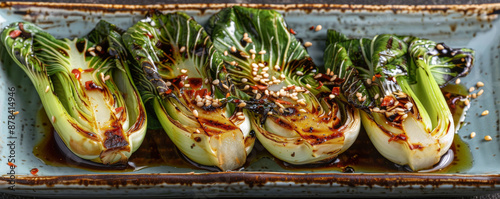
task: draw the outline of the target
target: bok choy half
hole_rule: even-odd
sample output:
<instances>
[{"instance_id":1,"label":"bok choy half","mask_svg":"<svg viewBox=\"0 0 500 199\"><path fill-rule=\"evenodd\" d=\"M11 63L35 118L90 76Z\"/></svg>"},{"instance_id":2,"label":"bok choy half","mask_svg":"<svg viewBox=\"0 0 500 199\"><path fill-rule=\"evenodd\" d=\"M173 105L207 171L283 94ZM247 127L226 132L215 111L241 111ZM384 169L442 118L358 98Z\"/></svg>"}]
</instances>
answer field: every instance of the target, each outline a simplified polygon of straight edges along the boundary
<instances>
[{"instance_id":1,"label":"bok choy half","mask_svg":"<svg viewBox=\"0 0 500 199\"><path fill-rule=\"evenodd\" d=\"M26 22L13 23L4 29L1 35L1 41L17 65L22 68L32 82L39 95L46 112L58 134L65 144L73 153L82 158L105 164L122 163L127 161L130 156L141 144L146 132L146 113L139 94L132 83L128 73L126 57L127 52L121 43L121 31L113 25L101 20L87 38L63 39L57 39L33 24Z\"/></svg>"},{"instance_id":2,"label":"bok choy half","mask_svg":"<svg viewBox=\"0 0 500 199\"><path fill-rule=\"evenodd\" d=\"M226 76L235 84L230 91L246 102L243 106L249 110L251 124L260 142L275 157L292 164L307 164L330 160L350 147L356 138L360 129L361 123L358 110L332 95L332 91L316 80L317 74L315 65L305 49L288 28L282 15L273 10L265 10L236 6L224 9L212 16L209 22L209 31L213 39L214 45L219 51L224 52L223 60L228 64Z\"/></svg>"},{"instance_id":3,"label":"bok choy half","mask_svg":"<svg viewBox=\"0 0 500 199\"><path fill-rule=\"evenodd\" d=\"M170 138L183 154L193 161L202 165L215 166L224 171L237 169L243 165L254 144L255 136L250 133L250 122L247 116L248 112L238 105L239 100L229 94L230 81L219 75L226 70L220 52L216 51L209 37L201 25L184 13L163 14L157 11L149 13L148 17L132 26L123 36L125 44L136 61L133 71L134 81L139 88L145 102L152 103L157 117Z\"/></svg>"},{"instance_id":4,"label":"bok choy half","mask_svg":"<svg viewBox=\"0 0 500 199\"><path fill-rule=\"evenodd\" d=\"M390 161L402 165L407 165L414 171L430 168L440 161L441 156L447 152L451 145L454 137L455 129L452 115L440 88L449 82L467 74L472 66L473 60L473 51L469 49L453 49L443 44L424 39L409 36L383 35L378 35L370 39L348 39L345 35L329 29L327 45L324 56L325 66L345 81L334 83L325 83L339 86L340 92L347 96L347 101L363 110L361 116L363 124L370 139L379 152Z\"/></svg>"}]
</instances>

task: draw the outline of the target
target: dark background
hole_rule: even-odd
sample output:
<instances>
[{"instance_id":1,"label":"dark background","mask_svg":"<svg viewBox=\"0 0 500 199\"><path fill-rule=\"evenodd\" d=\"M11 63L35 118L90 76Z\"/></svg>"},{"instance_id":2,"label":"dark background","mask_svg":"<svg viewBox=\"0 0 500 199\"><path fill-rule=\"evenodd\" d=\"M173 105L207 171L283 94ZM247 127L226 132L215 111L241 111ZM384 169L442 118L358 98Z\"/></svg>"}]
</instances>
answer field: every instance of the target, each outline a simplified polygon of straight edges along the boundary
<instances>
[{"instance_id":1,"label":"dark background","mask_svg":"<svg viewBox=\"0 0 500 199\"><path fill-rule=\"evenodd\" d=\"M24 2L50 2L73 3L103 4L133 4L137 5L154 4L174 4L181 3L179 4L194 3L243 3L266 4L266 3L281 4L307 3L330 4L357 4L380 5L428 5L451 4L477 4L500 3L500 0L412 0L408 1L402 0L373 0L375 1L367 0L317 0L313 1L309 0L283 0L279 1L261 0L215 0L211 1L201 0L54 0L52 1L36 0L27 1L23 0L13 0L11 1ZM454 197L457 199L500 199L500 190L499 188L498 193L478 196L466 197ZM28 197L14 196L4 193L0 193L0 198L11 199L40 199L42 198Z\"/></svg>"}]
</instances>

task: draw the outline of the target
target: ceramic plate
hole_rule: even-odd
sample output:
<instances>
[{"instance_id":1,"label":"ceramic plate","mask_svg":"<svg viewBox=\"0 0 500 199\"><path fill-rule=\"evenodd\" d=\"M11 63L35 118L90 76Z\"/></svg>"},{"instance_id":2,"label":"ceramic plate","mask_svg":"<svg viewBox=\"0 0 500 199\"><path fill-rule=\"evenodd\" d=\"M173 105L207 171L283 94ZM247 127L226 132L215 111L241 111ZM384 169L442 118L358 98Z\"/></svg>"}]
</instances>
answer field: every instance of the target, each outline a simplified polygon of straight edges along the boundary
<instances>
[{"instance_id":1,"label":"ceramic plate","mask_svg":"<svg viewBox=\"0 0 500 199\"><path fill-rule=\"evenodd\" d=\"M473 100L454 142L455 159L451 166L435 173L420 173L410 172L387 161L378 154L363 131L353 147L333 161L324 165L295 166L286 164L274 159L258 144L249 157L248 162L240 171L219 172L211 168L192 165L174 148L163 131L150 131L139 151L132 156L128 165L121 168L109 167L105 168L95 167L84 162L75 161L62 153L55 143L51 126L45 114L38 96L31 82L20 68L3 56L0 65L0 186L2 191L12 194L49 197L86 196L133 196L208 197L245 195L250 196L328 196L332 197L369 196L477 195L495 192L500 189L500 127L499 122L500 56L500 20L498 16L500 4L437 6L366 6L300 4L296 5L243 5L247 6L276 9L284 14L290 28L295 30L298 39L312 42L313 46L308 49L315 62L321 66L327 28L333 28L353 37L369 37L383 33L418 36L445 43L454 47L468 47L476 50L475 66L470 74L460 81L465 88L474 87L478 81L485 82L484 94ZM222 8L232 6L227 4L148 5L140 6L87 4L25 3L8 3L0 3L0 28L14 21L31 21L56 36L73 38L87 34L99 20L104 19L125 29L141 19L149 9L158 9L165 12L185 11L201 24L206 24L209 17ZM322 25L323 29L317 32L309 30L310 26ZM9 110L20 111L17 115L9 117ZM489 116L480 116L484 110L489 110ZM491 142L484 139L485 135L492 136ZM476 132L476 137L470 138L470 132ZM10 161L18 167L8 166Z\"/></svg>"}]
</instances>

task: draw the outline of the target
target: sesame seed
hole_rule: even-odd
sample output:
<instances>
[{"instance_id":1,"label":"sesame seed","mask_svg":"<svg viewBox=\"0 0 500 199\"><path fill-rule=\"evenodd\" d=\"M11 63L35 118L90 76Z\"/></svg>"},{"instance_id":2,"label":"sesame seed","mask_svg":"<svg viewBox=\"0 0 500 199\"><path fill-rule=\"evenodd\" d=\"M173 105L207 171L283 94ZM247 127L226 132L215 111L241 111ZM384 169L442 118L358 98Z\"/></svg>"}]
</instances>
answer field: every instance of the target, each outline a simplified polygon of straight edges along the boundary
<instances>
[{"instance_id":1,"label":"sesame seed","mask_svg":"<svg viewBox=\"0 0 500 199\"><path fill-rule=\"evenodd\" d=\"M251 66L254 68L258 68L259 67L256 63L252 63Z\"/></svg>"},{"instance_id":2,"label":"sesame seed","mask_svg":"<svg viewBox=\"0 0 500 199\"><path fill-rule=\"evenodd\" d=\"M314 76L315 79L322 77L322 74L320 73Z\"/></svg>"},{"instance_id":3,"label":"sesame seed","mask_svg":"<svg viewBox=\"0 0 500 199\"><path fill-rule=\"evenodd\" d=\"M300 112L306 113L307 111L304 109L299 109L299 113Z\"/></svg>"},{"instance_id":4,"label":"sesame seed","mask_svg":"<svg viewBox=\"0 0 500 199\"><path fill-rule=\"evenodd\" d=\"M250 49L249 52L253 54L256 54L256 51L254 49Z\"/></svg>"},{"instance_id":5,"label":"sesame seed","mask_svg":"<svg viewBox=\"0 0 500 199\"><path fill-rule=\"evenodd\" d=\"M93 47L89 47L87 51L90 51L88 52L93 51L96 49Z\"/></svg>"},{"instance_id":6,"label":"sesame seed","mask_svg":"<svg viewBox=\"0 0 500 199\"><path fill-rule=\"evenodd\" d=\"M476 133L475 132L471 132L470 134L470 138L474 138L476 135Z\"/></svg>"},{"instance_id":7,"label":"sesame seed","mask_svg":"<svg viewBox=\"0 0 500 199\"><path fill-rule=\"evenodd\" d=\"M179 51L181 53L183 53L186 49L186 47L184 46L182 46Z\"/></svg>"},{"instance_id":8,"label":"sesame seed","mask_svg":"<svg viewBox=\"0 0 500 199\"><path fill-rule=\"evenodd\" d=\"M482 88L477 94L477 96L481 96L483 94L484 90Z\"/></svg>"},{"instance_id":9,"label":"sesame seed","mask_svg":"<svg viewBox=\"0 0 500 199\"><path fill-rule=\"evenodd\" d=\"M262 77L268 78L270 76L268 75L270 74L266 73L262 75L264 76Z\"/></svg>"},{"instance_id":10,"label":"sesame seed","mask_svg":"<svg viewBox=\"0 0 500 199\"><path fill-rule=\"evenodd\" d=\"M477 98L477 94L475 93L473 93L472 96L473 99L476 99Z\"/></svg>"},{"instance_id":11,"label":"sesame seed","mask_svg":"<svg viewBox=\"0 0 500 199\"><path fill-rule=\"evenodd\" d=\"M15 111L14 113L13 111L13 115L18 115L19 113L19 111Z\"/></svg>"},{"instance_id":12,"label":"sesame seed","mask_svg":"<svg viewBox=\"0 0 500 199\"><path fill-rule=\"evenodd\" d=\"M274 68L277 72L278 71L280 70L280 66L279 65L275 65Z\"/></svg>"},{"instance_id":13,"label":"sesame seed","mask_svg":"<svg viewBox=\"0 0 500 199\"><path fill-rule=\"evenodd\" d=\"M167 81L166 84L166 86L171 86L173 84L171 82Z\"/></svg>"},{"instance_id":14,"label":"sesame seed","mask_svg":"<svg viewBox=\"0 0 500 199\"><path fill-rule=\"evenodd\" d=\"M261 70L264 71L268 71L269 69L269 67L265 67Z\"/></svg>"},{"instance_id":15,"label":"sesame seed","mask_svg":"<svg viewBox=\"0 0 500 199\"><path fill-rule=\"evenodd\" d=\"M185 84L184 87L190 87L192 85L188 84Z\"/></svg>"},{"instance_id":16,"label":"sesame seed","mask_svg":"<svg viewBox=\"0 0 500 199\"><path fill-rule=\"evenodd\" d=\"M284 108L284 107L281 103L277 102L276 103L280 108Z\"/></svg>"},{"instance_id":17,"label":"sesame seed","mask_svg":"<svg viewBox=\"0 0 500 199\"><path fill-rule=\"evenodd\" d=\"M266 113L268 114L266 115L270 115L274 114L270 111Z\"/></svg>"},{"instance_id":18,"label":"sesame seed","mask_svg":"<svg viewBox=\"0 0 500 199\"><path fill-rule=\"evenodd\" d=\"M255 71L251 73L253 74L251 75L256 76L257 74L257 72Z\"/></svg>"},{"instance_id":19,"label":"sesame seed","mask_svg":"<svg viewBox=\"0 0 500 199\"><path fill-rule=\"evenodd\" d=\"M304 99L299 100L297 102L301 105L306 105L306 103Z\"/></svg>"},{"instance_id":20,"label":"sesame seed","mask_svg":"<svg viewBox=\"0 0 500 199\"><path fill-rule=\"evenodd\" d=\"M201 101L199 101L199 103L198 101L196 105L199 107L201 107L205 104Z\"/></svg>"},{"instance_id":21,"label":"sesame seed","mask_svg":"<svg viewBox=\"0 0 500 199\"><path fill-rule=\"evenodd\" d=\"M246 78L242 78L241 81L243 83L245 83L249 80Z\"/></svg>"},{"instance_id":22,"label":"sesame seed","mask_svg":"<svg viewBox=\"0 0 500 199\"><path fill-rule=\"evenodd\" d=\"M104 82L105 81L104 78L104 73L101 72L100 75L101 80Z\"/></svg>"},{"instance_id":23,"label":"sesame seed","mask_svg":"<svg viewBox=\"0 0 500 199\"><path fill-rule=\"evenodd\" d=\"M321 30L322 28L322 26L321 25L317 25L315 29L316 32Z\"/></svg>"},{"instance_id":24,"label":"sesame seed","mask_svg":"<svg viewBox=\"0 0 500 199\"><path fill-rule=\"evenodd\" d=\"M244 102L240 102L242 103L238 104L239 105L237 106L241 108L246 106L246 103Z\"/></svg>"},{"instance_id":25,"label":"sesame seed","mask_svg":"<svg viewBox=\"0 0 500 199\"><path fill-rule=\"evenodd\" d=\"M95 57L96 55L94 51L89 51L89 53L90 55Z\"/></svg>"},{"instance_id":26,"label":"sesame seed","mask_svg":"<svg viewBox=\"0 0 500 199\"><path fill-rule=\"evenodd\" d=\"M358 92L356 92L356 97L359 97L357 98L362 97L362 94Z\"/></svg>"},{"instance_id":27,"label":"sesame seed","mask_svg":"<svg viewBox=\"0 0 500 199\"><path fill-rule=\"evenodd\" d=\"M211 83L215 85L218 84L219 84L220 81L217 79L216 79Z\"/></svg>"},{"instance_id":28,"label":"sesame seed","mask_svg":"<svg viewBox=\"0 0 500 199\"><path fill-rule=\"evenodd\" d=\"M372 80L370 79L366 79L367 84L371 84L372 82Z\"/></svg>"},{"instance_id":29,"label":"sesame seed","mask_svg":"<svg viewBox=\"0 0 500 199\"><path fill-rule=\"evenodd\" d=\"M243 39L248 43L252 43L253 42L251 38L247 37L249 38Z\"/></svg>"},{"instance_id":30,"label":"sesame seed","mask_svg":"<svg viewBox=\"0 0 500 199\"><path fill-rule=\"evenodd\" d=\"M243 112L237 112L236 114L237 116L244 115Z\"/></svg>"},{"instance_id":31,"label":"sesame seed","mask_svg":"<svg viewBox=\"0 0 500 199\"><path fill-rule=\"evenodd\" d=\"M310 89L312 88L310 84L306 84L306 87Z\"/></svg>"},{"instance_id":32,"label":"sesame seed","mask_svg":"<svg viewBox=\"0 0 500 199\"><path fill-rule=\"evenodd\" d=\"M405 105L406 110L407 109L409 109L414 106L413 105L411 102L407 102Z\"/></svg>"},{"instance_id":33,"label":"sesame seed","mask_svg":"<svg viewBox=\"0 0 500 199\"><path fill-rule=\"evenodd\" d=\"M305 42L304 45L306 47L308 47L312 46L312 43L310 42Z\"/></svg>"},{"instance_id":34,"label":"sesame seed","mask_svg":"<svg viewBox=\"0 0 500 199\"><path fill-rule=\"evenodd\" d=\"M488 112L490 111L486 110L482 112L481 115L484 116L488 115L490 113Z\"/></svg>"},{"instance_id":35,"label":"sesame seed","mask_svg":"<svg viewBox=\"0 0 500 199\"><path fill-rule=\"evenodd\" d=\"M492 139L492 137L488 135L483 138L487 141L491 141Z\"/></svg>"},{"instance_id":36,"label":"sesame seed","mask_svg":"<svg viewBox=\"0 0 500 199\"><path fill-rule=\"evenodd\" d=\"M264 68L266 66L262 63L258 63L258 66L262 68Z\"/></svg>"},{"instance_id":37,"label":"sesame seed","mask_svg":"<svg viewBox=\"0 0 500 199\"><path fill-rule=\"evenodd\" d=\"M296 74L300 76L304 75L302 71L297 71Z\"/></svg>"},{"instance_id":38,"label":"sesame seed","mask_svg":"<svg viewBox=\"0 0 500 199\"><path fill-rule=\"evenodd\" d=\"M265 90L264 94L265 92L265 95L269 96L269 90Z\"/></svg>"},{"instance_id":39,"label":"sesame seed","mask_svg":"<svg viewBox=\"0 0 500 199\"><path fill-rule=\"evenodd\" d=\"M242 51L241 50L240 55L245 58L250 58L250 57L246 52Z\"/></svg>"},{"instance_id":40,"label":"sesame seed","mask_svg":"<svg viewBox=\"0 0 500 199\"><path fill-rule=\"evenodd\" d=\"M470 87L469 90L469 92L472 92L476 89L474 87Z\"/></svg>"},{"instance_id":41,"label":"sesame seed","mask_svg":"<svg viewBox=\"0 0 500 199\"><path fill-rule=\"evenodd\" d=\"M227 90L229 90L229 88L226 84L222 84L223 87Z\"/></svg>"},{"instance_id":42,"label":"sesame seed","mask_svg":"<svg viewBox=\"0 0 500 199\"><path fill-rule=\"evenodd\" d=\"M189 72L185 69L181 69L181 73L185 74L185 73Z\"/></svg>"},{"instance_id":43,"label":"sesame seed","mask_svg":"<svg viewBox=\"0 0 500 199\"><path fill-rule=\"evenodd\" d=\"M335 97L335 95L331 94L329 96L330 99L334 99Z\"/></svg>"},{"instance_id":44,"label":"sesame seed","mask_svg":"<svg viewBox=\"0 0 500 199\"><path fill-rule=\"evenodd\" d=\"M403 120L407 118L408 116L408 114L403 114L405 115L402 115L401 119L403 119Z\"/></svg>"},{"instance_id":45,"label":"sesame seed","mask_svg":"<svg viewBox=\"0 0 500 199\"><path fill-rule=\"evenodd\" d=\"M331 79L330 80L330 81L334 81L337 77L337 75L333 75Z\"/></svg>"},{"instance_id":46,"label":"sesame seed","mask_svg":"<svg viewBox=\"0 0 500 199\"><path fill-rule=\"evenodd\" d=\"M279 111L280 113L284 113L284 108L280 108Z\"/></svg>"},{"instance_id":47,"label":"sesame seed","mask_svg":"<svg viewBox=\"0 0 500 199\"><path fill-rule=\"evenodd\" d=\"M331 70L330 68L327 68L326 74L329 74Z\"/></svg>"},{"instance_id":48,"label":"sesame seed","mask_svg":"<svg viewBox=\"0 0 500 199\"><path fill-rule=\"evenodd\" d=\"M265 50L261 50L261 52L260 50L258 54L262 55L267 53L266 52Z\"/></svg>"},{"instance_id":49,"label":"sesame seed","mask_svg":"<svg viewBox=\"0 0 500 199\"><path fill-rule=\"evenodd\" d=\"M376 107L375 107L371 110L374 112L376 112L380 111L380 108Z\"/></svg>"},{"instance_id":50,"label":"sesame seed","mask_svg":"<svg viewBox=\"0 0 500 199\"><path fill-rule=\"evenodd\" d=\"M236 65L236 61L232 61L231 60L230 65L235 66Z\"/></svg>"},{"instance_id":51,"label":"sesame seed","mask_svg":"<svg viewBox=\"0 0 500 199\"><path fill-rule=\"evenodd\" d=\"M199 133L197 134L201 133L199 129L196 129L196 133Z\"/></svg>"},{"instance_id":52,"label":"sesame seed","mask_svg":"<svg viewBox=\"0 0 500 199\"><path fill-rule=\"evenodd\" d=\"M46 94L50 89L50 86L47 86L45 90Z\"/></svg>"},{"instance_id":53,"label":"sesame seed","mask_svg":"<svg viewBox=\"0 0 500 199\"><path fill-rule=\"evenodd\" d=\"M285 79L286 77L283 73L282 75L281 73L280 78Z\"/></svg>"},{"instance_id":54,"label":"sesame seed","mask_svg":"<svg viewBox=\"0 0 500 199\"><path fill-rule=\"evenodd\" d=\"M257 93L255 98L258 99L262 98L261 97L261 94L259 93Z\"/></svg>"},{"instance_id":55,"label":"sesame seed","mask_svg":"<svg viewBox=\"0 0 500 199\"><path fill-rule=\"evenodd\" d=\"M455 84L460 84L461 81L460 78L457 78L455 82Z\"/></svg>"},{"instance_id":56,"label":"sesame seed","mask_svg":"<svg viewBox=\"0 0 500 199\"><path fill-rule=\"evenodd\" d=\"M245 85L243 89L246 90L250 88L250 86L249 85Z\"/></svg>"},{"instance_id":57,"label":"sesame seed","mask_svg":"<svg viewBox=\"0 0 500 199\"><path fill-rule=\"evenodd\" d=\"M231 52L236 52L236 47L235 46L231 46L231 49L230 47Z\"/></svg>"},{"instance_id":58,"label":"sesame seed","mask_svg":"<svg viewBox=\"0 0 500 199\"><path fill-rule=\"evenodd\" d=\"M363 96L361 99L362 103L363 102L366 100L367 96Z\"/></svg>"},{"instance_id":59,"label":"sesame seed","mask_svg":"<svg viewBox=\"0 0 500 199\"><path fill-rule=\"evenodd\" d=\"M106 81L110 79L110 75L106 75L104 78L105 82Z\"/></svg>"},{"instance_id":60,"label":"sesame seed","mask_svg":"<svg viewBox=\"0 0 500 199\"><path fill-rule=\"evenodd\" d=\"M441 44L437 44L436 47L438 50L443 50L444 48Z\"/></svg>"},{"instance_id":61,"label":"sesame seed","mask_svg":"<svg viewBox=\"0 0 500 199\"><path fill-rule=\"evenodd\" d=\"M192 112L195 117L198 117L198 111L197 110L193 110Z\"/></svg>"},{"instance_id":62,"label":"sesame seed","mask_svg":"<svg viewBox=\"0 0 500 199\"><path fill-rule=\"evenodd\" d=\"M265 84L266 84L267 80L268 81L270 80L266 78L265 79L261 79L260 82L260 83Z\"/></svg>"},{"instance_id":63,"label":"sesame seed","mask_svg":"<svg viewBox=\"0 0 500 199\"><path fill-rule=\"evenodd\" d=\"M257 89L253 89L252 91L254 94L258 93L258 90ZM266 91L267 91L267 90L266 89Z\"/></svg>"},{"instance_id":64,"label":"sesame seed","mask_svg":"<svg viewBox=\"0 0 500 199\"><path fill-rule=\"evenodd\" d=\"M244 33L243 36L243 38L248 38L248 33Z\"/></svg>"},{"instance_id":65,"label":"sesame seed","mask_svg":"<svg viewBox=\"0 0 500 199\"><path fill-rule=\"evenodd\" d=\"M374 98L375 100L379 98L379 94L377 94L379 93L375 94Z\"/></svg>"},{"instance_id":66,"label":"sesame seed","mask_svg":"<svg viewBox=\"0 0 500 199\"><path fill-rule=\"evenodd\" d=\"M258 77L254 77L253 80L255 81L259 81L261 78L257 76Z\"/></svg>"},{"instance_id":67,"label":"sesame seed","mask_svg":"<svg viewBox=\"0 0 500 199\"><path fill-rule=\"evenodd\" d=\"M479 82L478 81L476 85L479 89L479 87L483 87L484 85L484 83L480 81Z\"/></svg>"},{"instance_id":68,"label":"sesame seed","mask_svg":"<svg viewBox=\"0 0 500 199\"><path fill-rule=\"evenodd\" d=\"M273 83L277 84L281 82L281 80L277 79L272 81L274 82Z\"/></svg>"},{"instance_id":69,"label":"sesame seed","mask_svg":"<svg viewBox=\"0 0 500 199\"><path fill-rule=\"evenodd\" d=\"M238 116L237 118L240 120L244 120L245 118L245 116Z\"/></svg>"},{"instance_id":70,"label":"sesame seed","mask_svg":"<svg viewBox=\"0 0 500 199\"><path fill-rule=\"evenodd\" d=\"M224 51L224 56L227 56L228 55L228 51L226 51L228 50Z\"/></svg>"},{"instance_id":71,"label":"sesame seed","mask_svg":"<svg viewBox=\"0 0 500 199\"><path fill-rule=\"evenodd\" d=\"M97 46L94 48L98 51L101 51L102 49L102 47L101 46Z\"/></svg>"},{"instance_id":72,"label":"sesame seed","mask_svg":"<svg viewBox=\"0 0 500 199\"><path fill-rule=\"evenodd\" d=\"M464 103L467 107L470 103L471 102L467 99L466 100L465 98Z\"/></svg>"},{"instance_id":73,"label":"sesame seed","mask_svg":"<svg viewBox=\"0 0 500 199\"><path fill-rule=\"evenodd\" d=\"M55 116L53 116L51 117L52 123L55 123L56 119Z\"/></svg>"}]
</instances>

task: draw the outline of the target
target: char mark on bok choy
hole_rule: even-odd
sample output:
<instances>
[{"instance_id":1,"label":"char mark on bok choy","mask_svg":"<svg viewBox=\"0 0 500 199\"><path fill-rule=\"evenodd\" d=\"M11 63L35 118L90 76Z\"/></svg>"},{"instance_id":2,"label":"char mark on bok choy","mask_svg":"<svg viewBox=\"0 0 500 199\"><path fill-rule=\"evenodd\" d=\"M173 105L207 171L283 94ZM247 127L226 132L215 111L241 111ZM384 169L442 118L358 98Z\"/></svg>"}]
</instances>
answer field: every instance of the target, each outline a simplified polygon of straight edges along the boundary
<instances>
[{"instance_id":1,"label":"char mark on bok choy","mask_svg":"<svg viewBox=\"0 0 500 199\"><path fill-rule=\"evenodd\" d=\"M360 129L361 123L358 110L352 106L341 101L341 95L336 98L336 92L324 86L317 79L316 67L303 45L290 32L282 15L273 10L265 10L235 6L231 8L223 9L212 17L209 22L209 31L213 39L215 48L224 53L223 59L228 65L221 75L230 79L234 85L230 91L239 98L245 100L245 104L241 105L249 110L250 122L260 142L275 157L292 164L307 164L330 160L350 147L356 138Z\"/></svg>"},{"instance_id":2,"label":"char mark on bok choy","mask_svg":"<svg viewBox=\"0 0 500 199\"><path fill-rule=\"evenodd\" d=\"M149 13L147 18L135 24L123 36L126 45L136 62L133 69L134 81L137 85L145 102L151 104L162 126L170 138L183 154L193 161L202 165L215 166L224 171L237 169L243 165L254 144L255 136L251 133L248 111L243 109L240 100L228 93L232 88L230 80L223 75L226 70L221 53L216 50L210 38L202 27L192 18L184 13L161 14L158 10Z\"/></svg>"},{"instance_id":3,"label":"char mark on bok choy","mask_svg":"<svg viewBox=\"0 0 500 199\"><path fill-rule=\"evenodd\" d=\"M455 129L452 115L440 88L459 77L467 75L473 64L473 51L469 49L453 49L442 43L410 36L399 36L387 34L375 36L371 39L349 39L343 34L329 29L326 49L324 54L325 68L334 72L343 81L331 82L325 82L325 85L338 86L341 93L345 95L348 102L363 110L361 116L365 128L373 144L382 155L393 162L402 165L407 165L414 171L430 168L440 161L441 156L447 152L451 145L454 137Z\"/></svg>"},{"instance_id":4,"label":"char mark on bok choy","mask_svg":"<svg viewBox=\"0 0 500 199\"><path fill-rule=\"evenodd\" d=\"M26 22L19 22L13 23L4 29L1 35L1 42L15 62L29 77L39 95L46 112L59 136L68 148L75 154L81 158L104 164L125 163L133 152L141 145L146 132L146 113L139 94L132 83L128 73L127 53L121 42L121 36L122 30L111 24L101 20L87 37L71 39L57 39L33 24Z\"/></svg>"}]
</instances>

